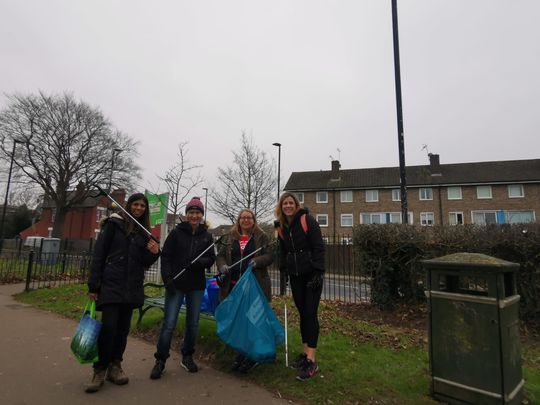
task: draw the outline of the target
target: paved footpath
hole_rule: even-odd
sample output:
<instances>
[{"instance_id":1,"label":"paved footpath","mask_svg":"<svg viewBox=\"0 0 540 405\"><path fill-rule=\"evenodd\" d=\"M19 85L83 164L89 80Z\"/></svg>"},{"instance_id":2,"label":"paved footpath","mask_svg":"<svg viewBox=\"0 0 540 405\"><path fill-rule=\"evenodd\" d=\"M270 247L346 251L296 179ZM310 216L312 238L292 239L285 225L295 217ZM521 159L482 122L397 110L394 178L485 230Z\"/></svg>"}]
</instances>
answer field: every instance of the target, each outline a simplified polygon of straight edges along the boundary
<instances>
[{"instance_id":1,"label":"paved footpath","mask_svg":"<svg viewBox=\"0 0 540 405\"><path fill-rule=\"evenodd\" d=\"M170 357L164 376L159 380L149 380L149 374L153 364L154 346L135 338L129 338L124 361L124 368L130 379L129 385L116 386L107 381L98 393L88 394L84 393L84 384L90 379L92 372L90 365L80 365L72 356L70 350L70 340L78 322L19 303L11 295L22 291L23 285L0 285L0 405L49 404L149 404L198 404L209 405L258 404L290 404L291 402L278 398L269 391L230 375L215 370L204 363L198 373L190 374L180 367L178 355Z\"/></svg>"}]
</instances>

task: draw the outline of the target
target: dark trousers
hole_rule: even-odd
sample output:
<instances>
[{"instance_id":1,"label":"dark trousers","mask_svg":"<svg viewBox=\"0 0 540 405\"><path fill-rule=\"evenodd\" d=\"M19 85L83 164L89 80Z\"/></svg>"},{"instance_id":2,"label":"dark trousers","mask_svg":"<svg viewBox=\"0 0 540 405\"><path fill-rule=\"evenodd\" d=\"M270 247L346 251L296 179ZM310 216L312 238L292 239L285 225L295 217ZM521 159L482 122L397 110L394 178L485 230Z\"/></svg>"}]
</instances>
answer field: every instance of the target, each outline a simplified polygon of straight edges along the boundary
<instances>
[{"instance_id":1,"label":"dark trousers","mask_svg":"<svg viewBox=\"0 0 540 405\"><path fill-rule=\"evenodd\" d=\"M313 274L309 274L296 276L290 274L290 286L295 304L299 312L300 320L300 330L302 338L302 342L311 348L316 348L319 334L319 323L317 313L322 291L322 286L315 291L306 285L310 280Z\"/></svg>"},{"instance_id":2,"label":"dark trousers","mask_svg":"<svg viewBox=\"0 0 540 405\"><path fill-rule=\"evenodd\" d=\"M98 347L99 361L93 364L94 369L106 369L112 361L122 361L127 342L127 338L129 331L133 309L131 306L122 304L109 304L101 308L102 316L102 325L98 341Z\"/></svg>"}]
</instances>

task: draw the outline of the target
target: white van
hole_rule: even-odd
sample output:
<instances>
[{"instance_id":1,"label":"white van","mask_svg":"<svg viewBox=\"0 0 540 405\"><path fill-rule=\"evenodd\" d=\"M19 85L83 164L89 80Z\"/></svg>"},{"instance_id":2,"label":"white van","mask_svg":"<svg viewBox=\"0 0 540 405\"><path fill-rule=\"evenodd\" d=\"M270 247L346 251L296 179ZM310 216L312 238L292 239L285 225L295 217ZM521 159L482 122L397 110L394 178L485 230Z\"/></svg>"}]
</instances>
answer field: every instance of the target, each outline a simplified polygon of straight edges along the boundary
<instances>
[{"instance_id":1,"label":"white van","mask_svg":"<svg viewBox=\"0 0 540 405\"><path fill-rule=\"evenodd\" d=\"M45 237L37 236L30 236L26 238L24 242L24 246L27 247L34 248L34 247L38 248L41 247L42 241L44 238Z\"/></svg>"}]
</instances>

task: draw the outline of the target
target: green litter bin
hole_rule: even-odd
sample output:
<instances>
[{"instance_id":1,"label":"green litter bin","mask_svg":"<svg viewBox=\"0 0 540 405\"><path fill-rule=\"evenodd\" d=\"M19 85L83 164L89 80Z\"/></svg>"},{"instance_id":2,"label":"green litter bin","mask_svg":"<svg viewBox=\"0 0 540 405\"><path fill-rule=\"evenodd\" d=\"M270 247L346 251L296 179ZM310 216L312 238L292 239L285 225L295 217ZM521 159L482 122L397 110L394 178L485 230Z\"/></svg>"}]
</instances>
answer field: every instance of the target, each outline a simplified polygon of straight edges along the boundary
<instances>
[{"instance_id":1,"label":"green litter bin","mask_svg":"<svg viewBox=\"0 0 540 405\"><path fill-rule=\"evenodd\" d=\"M428 333L431 382L431 394L437 399L453 404L520 404L523 398L523 385L520 342L519 337L519 296L516 291L516 273L520 265L481 254L458 253L422 262L427 270L427 290L429 317Z\"/></svg>"}]
</instances>

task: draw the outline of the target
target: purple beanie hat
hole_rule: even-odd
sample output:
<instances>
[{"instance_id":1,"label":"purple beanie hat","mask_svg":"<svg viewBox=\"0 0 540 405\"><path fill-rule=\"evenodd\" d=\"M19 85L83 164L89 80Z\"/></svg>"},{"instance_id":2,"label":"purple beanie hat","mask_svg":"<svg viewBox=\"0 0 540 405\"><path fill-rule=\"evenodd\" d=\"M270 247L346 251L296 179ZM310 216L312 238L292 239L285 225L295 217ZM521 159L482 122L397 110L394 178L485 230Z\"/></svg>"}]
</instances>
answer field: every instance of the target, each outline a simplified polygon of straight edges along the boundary
<instances>
[{"instance_id":1,"label":"purple beanie hat","mask_svg":"<svg viewBox=\"0 0 540 405\"><path fill-rule=\"evenodd\" d=\"M202 202L199 197L193 197L188 203L185 210L186 214L189 210L197 210L204 214L204 206Z\"/></svg>"}]
</instances>

